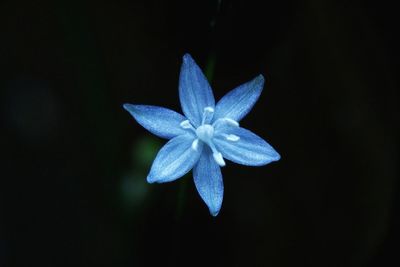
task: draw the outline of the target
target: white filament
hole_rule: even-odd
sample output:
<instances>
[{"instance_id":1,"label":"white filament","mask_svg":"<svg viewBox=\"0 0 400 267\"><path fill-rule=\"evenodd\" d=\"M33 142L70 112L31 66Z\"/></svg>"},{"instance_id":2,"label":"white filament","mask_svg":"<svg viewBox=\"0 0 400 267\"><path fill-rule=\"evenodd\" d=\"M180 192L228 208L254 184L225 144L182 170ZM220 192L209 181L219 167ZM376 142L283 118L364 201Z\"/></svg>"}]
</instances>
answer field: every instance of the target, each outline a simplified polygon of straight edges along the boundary
<instances>
[{"instance_id":1,"label":"white filament","mask_svg":"<svg viewBox=\"0 0 400 267\"><path fill-rule=\"evenodd\" d=\"M214 112L214 108L209 106L207 107L205 107L203 111L202 122L201 124L204 125L205 123L206 122L211 120Z\"/></svg>"}]
</instances>

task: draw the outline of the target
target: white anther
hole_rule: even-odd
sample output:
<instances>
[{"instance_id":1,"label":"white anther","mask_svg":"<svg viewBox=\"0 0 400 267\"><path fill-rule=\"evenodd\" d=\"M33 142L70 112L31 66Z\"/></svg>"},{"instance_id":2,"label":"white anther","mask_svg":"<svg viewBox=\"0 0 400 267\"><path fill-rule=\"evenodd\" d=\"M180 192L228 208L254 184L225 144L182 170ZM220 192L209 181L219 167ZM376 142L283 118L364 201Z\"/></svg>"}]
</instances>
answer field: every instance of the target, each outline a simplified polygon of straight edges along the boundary
<instances>
[{"instance_id":1,"label":"white anther","mask_svg":"<svg viewBox=\"0 0 400 267\"><path fill-rule=\"evenodd\" d=\"M193 150L197 151L198 149L199 139L195 139L192 143L191 147L192 147Z\"/></svg>"},{"instance_id":2,"label":"white anther","mask_svg":"<svg viewBox=\"0 0 400 267\"><path fill-rule=\"evenodd\" d=\"M231 126L239 127L239 123L236 121L232 119L228 118L224 117L226 118L221 118L216 120L213 124L214 128L217 125L222 123L223 124L227 124Z\"/></svg>"},{"instance_id":3,"label":"white anther","mask_svg":"<svg viewBox=\"0 0 400 267\"><path fill-rule=\"evenodd\" d=\"M228 118L223 118L223 119L227 124L238 127L239 125L240 124L236 121L232 119Z\"/></svg>"},{"instance_id":4,"label":"white anther","mask_svg":"<svg viewBox=\"0 0 400 267\"><path fill-rule=\"evenodd\" d=\"M236 135L232 134L227 134L229 135L225 135L225 137L228 141L232 141L235 142L240 140L240 137Z\"/></svg>"},{"instance_id":5,"label":"white anther","mask_svg":"<svg viewBox=\"0 0 400 267\"><path fill-rule=\"evenodd\" d=\"M214 108L213 108L209 106L204 108L204 112L213 113L214 112Z\"/></svg>"},{"instance_id":6,"label":"white anther","mask_svg":"<svg viewBox=\"0 0 400 267\"><path fill-rule=\"evenodd\" d=\"M194 127L190 124L189 120L185 120L181 122L180 125L182 128L187 129L193 128Z\"/></svg>"},{"instance_id":7,"label":"white anther","mask_svg":"<svg viewBox=\"0 0 400 267\"><path fill-rule=\"evenodd\" d=\"M213 155L214 160L216 161L218 165L222 167L226 165L221 153L219 152L214 152Z\"/></svg>"}]
</instances>

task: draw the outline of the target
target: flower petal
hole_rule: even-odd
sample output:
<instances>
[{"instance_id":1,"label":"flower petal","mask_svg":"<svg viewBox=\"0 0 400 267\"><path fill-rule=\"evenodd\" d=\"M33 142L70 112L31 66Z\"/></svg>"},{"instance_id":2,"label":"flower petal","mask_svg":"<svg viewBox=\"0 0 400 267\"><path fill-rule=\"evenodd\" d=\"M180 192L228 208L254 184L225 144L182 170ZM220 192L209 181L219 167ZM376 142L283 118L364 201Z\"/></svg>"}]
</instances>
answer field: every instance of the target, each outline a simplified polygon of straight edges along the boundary
<instances>
[{"instance_id":1,"label":"flower petal","mask_svg":"<svg viewBox=\"0 0 400 267\"><path fill-rule=\"evenodd\" d=\"M262 91L264 83L264 76L260 75L248 82L239 86L228 93L217 103L214 116L215 119L227 117L236 121L240 121L244 116L248 114L258 99Z\"/></svg>"},{"instance_id":2,"label":"flower petal","mask_svg":"<svg viewBox=\"0 0 400 267\"><path fill-rule=\"evenodd\" d=\"M225 126L221 126L216 132L214 140L217 149L222 153L223 157L236 163L244 165L255 166L261 166L280 159L280 156L276 150L264 140L255 134L248 130L240 127ZM226 137L234 135L240 138L234 141L230 140Z\"/></svg>"},{"instance_id":3,"label":"flower petal","mask_svg":"<svg viewBox=\"0 0 400 267\"><path fill-rule=\"evenodd\" d=\"M181 68L179 83L179 92L180 100L183 112L185 115L192 123L195 127L200 126L204 109L204 108L209 107L215 108L215 102L212 90L206 78L199 67L192 58L189 54L185 54L183 58L183 62Z\"/></svg>"},{"instance_id":4,"label":"flower petal","mask_svg":"<svg viewBox=\"0 0 400 267\"><path fill-rule=\"evenodd\" d=\"M224 187L223 182L221 171L219 166L213 158L211 150L207 147L205 147L201 156L197 164L193 170L193 174L195 185L200 195L203 200L207 205L210 211L211 215L217 216L220 210L222 204Z\"/></svg>"},{"instance_id":5,"label":"flower petal","mask_svg":"<svg viewBox=\"0 0 400 267\"><path fill-rule=\"evenodd\" d=\"M200 156L203 147L202 146L201 141L198 145L196 150L192 148L192 142L194 141L194 137L189 134L184 135L180 135L172 139L165 145L161 148L156 157L153 163L149 174L146 180L150 183L156 182L160 183L172 181L177 179L181 177L191 170L198 160Z\"/></svg>"},{"instance_id":6,"label":"flower petal","mask_svg":"<svg viewBox=\"0 0 400 267\"><path fill-rule=\"evenodd\" d=\"M179 135L187 133L179 124L183 121L187 119L180 114L172 110L165 108L156 106L124 104L123 107L134 117L136 121L140 124L146 129L152 133L162 138L169 139Z\"/></svg>"}]
</instances>

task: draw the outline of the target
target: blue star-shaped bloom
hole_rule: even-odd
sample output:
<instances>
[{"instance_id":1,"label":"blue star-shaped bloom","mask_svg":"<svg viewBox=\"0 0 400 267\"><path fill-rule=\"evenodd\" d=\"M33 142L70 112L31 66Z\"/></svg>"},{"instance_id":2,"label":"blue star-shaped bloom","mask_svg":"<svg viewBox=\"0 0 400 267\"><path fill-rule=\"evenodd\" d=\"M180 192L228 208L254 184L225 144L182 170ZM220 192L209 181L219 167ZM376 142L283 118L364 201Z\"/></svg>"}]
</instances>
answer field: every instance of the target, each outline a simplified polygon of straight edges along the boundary
<instances>
[{"instance_id":1,"label":"blue star-shaped bloom","mask_svg":"<svg viewBox=\"0 0 400 267\"><path fill-rule=\"evenodd\" d=\"M189 54L185 54L183 58L179 81L179 96L184 116L172 110L156 106L124 104L124 108L134 117L137 122L152 133L162 138L170 139L167 144L163 146L156 157L146 180L150 183L156 182L160 183L173 181L183 176L193 168L193 176L195 185L201 197L207 205L211 213L214 217L219 213L222 203L224 187L220 167L225 166L224 158L239 164L251 166L261 166L280 159L280 155L265 141L254 133L239 126L239 122L251 109L259 97L263 89L264 79L261 75L229 92L215 105L213 93L207 80L201 70Z\"/></svg>"}]
</instances>

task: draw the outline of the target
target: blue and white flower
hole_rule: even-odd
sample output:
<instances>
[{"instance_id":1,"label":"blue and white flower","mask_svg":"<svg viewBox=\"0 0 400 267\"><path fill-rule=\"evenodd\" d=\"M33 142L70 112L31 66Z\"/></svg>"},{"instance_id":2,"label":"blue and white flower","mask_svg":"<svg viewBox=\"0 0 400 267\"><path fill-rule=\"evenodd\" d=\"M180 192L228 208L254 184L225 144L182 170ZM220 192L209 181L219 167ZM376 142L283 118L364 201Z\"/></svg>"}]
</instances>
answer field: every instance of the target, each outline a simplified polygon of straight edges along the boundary
<instances>
[{"instance_id":1,"label":"blue and white flower","mask_svg":"<svg viewBox=\"0 0 400 267\"><path fill-rule=\"evenodd\" d=\"M239 122L251 109L261 94L265 80L261 75L229 92L216 105L211 87L201 70L189 54L184 54L179 81L179 96L184 116L172 110L156 106L124 104L124 108L134 117L136 121L153 134L166 139L171 139L159 151L152 165L150 172L146 178L149 183L161 183L173 181L181 177L193 169L193 176L195 185L201 197L207 205L212 215L216 216L219 212L222 204L224 188L221 167L225 166L225 159L240 164L251 166L261 166L280 159L280 156L271 145L255 134L239 126Z\"/></svg>"}]
</instances>

